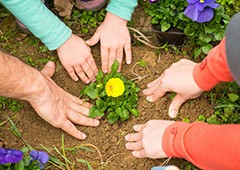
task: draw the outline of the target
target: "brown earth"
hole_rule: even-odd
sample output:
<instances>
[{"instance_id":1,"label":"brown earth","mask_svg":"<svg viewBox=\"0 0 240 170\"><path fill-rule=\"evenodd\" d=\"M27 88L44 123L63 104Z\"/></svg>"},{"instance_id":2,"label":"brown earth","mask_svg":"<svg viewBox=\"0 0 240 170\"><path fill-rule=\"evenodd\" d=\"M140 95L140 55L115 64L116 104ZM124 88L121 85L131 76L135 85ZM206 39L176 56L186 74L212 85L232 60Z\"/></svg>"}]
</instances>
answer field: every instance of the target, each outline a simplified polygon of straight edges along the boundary
<instances>
[{"instance_id":1,"label":"brown earth","mask_svg":"<svg viewBox=\"0 0 240 170\"><path fill-rule=\"evenodd\" d=\"M106 120L101 120L100 126L95 128L89 127L77 126L77 128L86 133L88 137L83 141L79 141L68 135L61 130L53 127L40 118L33 109L27 102L19 101L25 105L20 112L15 114L8 110L3 111L0 117L1 122L6 121L6 115L12 116L16 115L13 119L24 140L36 149L42 149L41 146L42 145L48 148L55 146L61 150L62 134L64 134L66 148L87 144L94 152L91 152L81 149L76 153L72 153L68 152L68 159L73 160L79 158L88 160L94 169L119 170L148 170L155 165L161 165L166 159L155 160L147 159L138 159L133 157L130 151L125 149L125 145L124 136L129 133L133 132L133 125L146 122L151 119L170 119L167 114L168 108L171 101L171 94L169 93L157 102L153 103L149 103L145 98L141 90L139 94L138 109L141 115L137 118L132 117L127 122L119 122L113 125L109 124ZM42 45L38 40L31 35L25 35L17 28L13 17L9 16L1 21L0 27L1 31L1 35L8 38L1 38L0 45L7 51L15 56L19 57L22 61L26 62L29 56L35 59L43 59L49 57L56 58L57 68L53 80L66 91L76 96L79 96L79 91L83 88L84 84L80 82L75 82L70 78L65 70L58 61L57 56L55 52L42 52L39 47ZM161 58L159 62L159 56L155 50L145 45L135 45L132 47L133 61L130 65L123 64L122 73L125 77L131 79L136 77L132 72L133 65L140 60L144 60L147 64L147 67L141 67L138 65L134 68L134 72L142 76L150 75L140 81L136 81L141 89L146 88L146 85L158 77L173 63L183 58L189 58L189 56L180 55L173 51L165 52L161 50ZM205 93L200 98L186 102L181 108L179 116L175 120L181 120L188 116L192 122L196 120L199 114L209 116L213 111L212 107ZM25 146L23 142L12 134L8 123L4 123L0 128L0 132L1 146L19 149ZM140 9L135 11L134 20L135 28L144 32L149 33L149 19L142 17L143 13L137 15ZM177 165L182 169L197 169L186 161L179 159L172 159L166 164L173 164ZM100 53L99 44L92 48L92 52L99 69L100 67ZM87 169L86 165L81 163L77 163L74 169L83 170ZM43 63L36 63L35 68L40 69L43 67ZM101 161L100 156L95 147L100 151L102 156L103 165L100 165ZM155 37L150 34L154 43Z\"/></svg>"}]
</instances>

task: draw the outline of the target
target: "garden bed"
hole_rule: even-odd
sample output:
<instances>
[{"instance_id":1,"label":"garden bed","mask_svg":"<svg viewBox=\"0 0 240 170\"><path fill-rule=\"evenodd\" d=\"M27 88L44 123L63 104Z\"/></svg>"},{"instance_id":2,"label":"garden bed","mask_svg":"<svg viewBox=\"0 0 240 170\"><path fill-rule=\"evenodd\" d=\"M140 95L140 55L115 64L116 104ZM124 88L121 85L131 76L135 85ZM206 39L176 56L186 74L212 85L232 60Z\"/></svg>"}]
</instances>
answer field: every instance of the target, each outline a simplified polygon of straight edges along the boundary
<instances>
[{"instance_id":1,"label":"garden bed","mask_svg":"<svg viewBox=\"0 0 240 170\"><path fill-rule=\"evenodd\" d=\"M131 65L123 64L122 73L126 78L132 79L136 78L132 71L134 65L139 61L143 60L148 65L142 68L139 64L134 67L134 72L142 76L149 75L141 80L135 80L141 89L139 93L138 109L141 115L138 118L132 117L125 122L119 122L112 125L105 120L101 120L100 127L89 127L77 126L79 129L87 134L87 139L83 141L79 141L68 135L61 130L53 127L40 118L29 104L23 101L19 101L25 106L19 112L15 113L8 110L1 111L0 119L3 124L0 128L0 144L5 147L19 149L23 147L24 143L18 138L12 134L7 119L6 115L9 115L15 123L24 140L34 148L40 150L44 150L41 146L48 148L55 146L61 150L62 142L62 136L64 133L64 140L65 148L72 148L76 146L84 145L92 150L79 149L77 153L67 152L67 156L70 161L75 162L77 158L89 161L93 169L120 170L146 170L155 165L161 165L166 159L157 160L145 159L138 159L133 157L130 152L125 147L125 143L124 136L129 133L133 132L133 125L146 122L151 119L170 119L167 113L170 102L173 95L169 93L156 103L148 103L142 92L146 85L161 75L165 69L175 62L183 58L191 58L188 56L180 55L173 51L165 52L161 51L161 56L152 48L142 44L132 46L133 60ZM44 46L35 38L31 35L27 36L17 29L14 18L11 16L2 21L0 25L2 36L7 38L1 38L0 45L2 47L15 56L17 56L23 61L33 65L35 68L40 69L43 67L44 59L49 58L56 59L57 67L53 80L66 91L78 97L81 90L85 85L81 82L74 82L67 73L60 63L55 52L44 51ZM206 94L203 94L199 99L191 100L184 104L180 111L179 117L175 119L180 121L189 116L191 122L195 121L200 114L209 116L213 111ZM182 169L195 169L189 163L181 159L173 159L167 164L173 164L177 165ZM142 23L150 20L144 18L140 19L138 17L143 15L142 13L139 15L135 15L133 20L136 28L148 29L143 27L147 25ZM92 52L99 69L100 67L100 54L99 45L92 48ZM88 169L86 164L80 163L76 163L75 169L80 170ZM55 156L60 156L55 151ZM59 169L53 167L49 169ZM139 8L136 12L140 12Z\"/></svg>"}]
</instances>

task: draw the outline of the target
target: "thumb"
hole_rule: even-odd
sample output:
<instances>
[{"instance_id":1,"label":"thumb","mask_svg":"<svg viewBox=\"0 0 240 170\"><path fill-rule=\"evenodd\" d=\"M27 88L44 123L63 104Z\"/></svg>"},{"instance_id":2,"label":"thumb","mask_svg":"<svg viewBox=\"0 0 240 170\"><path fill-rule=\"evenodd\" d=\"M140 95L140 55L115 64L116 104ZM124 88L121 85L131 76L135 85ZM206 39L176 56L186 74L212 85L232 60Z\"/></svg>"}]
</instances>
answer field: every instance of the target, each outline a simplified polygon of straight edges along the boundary
<instances>
[{"instance_id":1,"label":"thumb","mask_svg":"<svg viewBox=\"0 0 240 170\"><path fill-rule=\"evenodd\" d=\"M186 100L187 99L185 99L178 94L174 97L174 98L172 102L169 107L169 111L168 113L171 118L175 118L176 117L181 106Z\"/></svg>"},{"instance_id":2,"label":"thumb","mask_svg":"<svg viewBox=\"0 0 240 170\"><path fill-rule=\"evenodd\" d=\"M93 36L89 39L85 41L88 46L92 46L96 44L99 40L100 39L100 35L98 31L96 31Z\"/></svg>"},{"instance_id":3,"label":"thumb","mask_svg":"<svg viewBox=\"0 0 240 170\"><path fill-rule=\"evenodd\" d=\"M44 67L41 72L45 75L49 77L52 77L55 71L55 65L53 61L49 61Z\"/></svg>"}]
</instances>

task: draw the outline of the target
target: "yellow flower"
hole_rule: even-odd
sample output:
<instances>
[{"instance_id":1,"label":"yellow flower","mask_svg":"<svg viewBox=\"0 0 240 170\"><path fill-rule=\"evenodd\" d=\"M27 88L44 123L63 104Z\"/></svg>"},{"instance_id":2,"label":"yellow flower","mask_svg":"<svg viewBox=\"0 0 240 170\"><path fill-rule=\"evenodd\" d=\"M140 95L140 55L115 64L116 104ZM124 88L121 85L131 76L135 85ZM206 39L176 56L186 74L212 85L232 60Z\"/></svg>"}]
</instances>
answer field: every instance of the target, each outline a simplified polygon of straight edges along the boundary
<instances>
[{"instance_id":1,"label":"yellow flower","mask_svg":"<svg viewBox=\"0 0 240 170\"><path fill-rule=\"evenodd\" d=\"M108 96L117 97L122 95L125 89L123 81L119 78L111 78L111 80L110 78L106 84L105 89Z\"/></svg>"}]
</instances>

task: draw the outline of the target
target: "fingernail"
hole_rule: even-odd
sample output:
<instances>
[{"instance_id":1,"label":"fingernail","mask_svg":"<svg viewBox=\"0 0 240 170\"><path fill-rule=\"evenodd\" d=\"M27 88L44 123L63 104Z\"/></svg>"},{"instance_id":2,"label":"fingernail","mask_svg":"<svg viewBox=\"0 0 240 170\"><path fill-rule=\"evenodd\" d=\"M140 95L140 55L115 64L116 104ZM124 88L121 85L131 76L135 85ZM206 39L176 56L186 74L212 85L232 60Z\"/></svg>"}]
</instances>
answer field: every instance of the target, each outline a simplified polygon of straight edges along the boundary
<instances>
[{"instance_id":1,"label":"fingernail","mask_svg":"<svg viewBox=\"0 0 240 170\"><path fill-rule=\"evenodd\" d=\"M135 151L133 151L132 154L134 157L137 157L137 152Z\"/></svg>"},{"instance_id":2,"label":"fingernail","mask_svg":"<svg viewBox=\"0 0 240 170\"><path fill-rule=\"evenodd\" d=\"M126 135L125 138L125 140L128 140L129 139L129 135Z\"/></svg>"},{"instance_id":3,"label":"fingernail","mask_svg":"<svg viewBox=\"0 0 240 170\"><path fill-rule=\"evenodd\" d=\"M151 96L147 96L146 99L150 102L152 102L152 97Z\"/></svg>"},{"instance_id":4,"label":"fingernail","mask_svg":"<svg viewBox=\"0 0 240 170\"><path fill-rule=\"evenodd\" d=\"M94 120L94 124L97 126L101 123L97 120Z\"/></svg>"},{"instance_id":5,"label":"fingernail","mask_svg":"<svg viewBox=\"0 0 240 170\"><path fill-rule=\"evenodd\" d=\"M143 91L144 95L147 91L147 89L143 90Z\"/></svg>"},{"instance_id":6,"label":"fingernail","mask_svg":"<svg viewBox=\"0 0 240 170\"><path fill-rule=\"evenodd\" d=\"M85 139L86 139L86 134L82 134L82 138Z\"/></svg>"},{"instance_id":7,"label":"fingernail","mask_svg":"<svg viewBox=\"0 0 240 170\"><path fill-rule=\"evenodd\" d=\"M140 127L138 125L134 125L133 128L135 131L138 131L138 127Z\"/></svg>"},{"instance_id":8,"label":"fingernail","mask_svg":"<svg viewBox=\"0 0 240 170\"><path fill-rule=\"evenodd\" d=\"M169 115L171 118L175 118L177 115L177 111L175 110L171 110L173 111L170 111Z\"/></svg>"},{"instance_id":9,"label":"fingernail","mask_svg":"<svg viewBox=\"0 0 240 170\"><path fill-rule=\"evenodd\" d=\"M86 84L90 83L90 80L88 80L87 79Z\"/></svg>"},{"instance_id":10,"label":"fingernail","mask_svg":"<svg viewBox=\"0 0 240 170\"><path fill-rule=\"evenodd\" d=\"M127 64L131 64L131 60L130 62L128 59Z\"/></svg>"},{"instance_id":11,"label":"fingernail","mask_svg":"<svg viewBox=\"0 0 240 170\"><path fill-rule=\"evenodd\" d=\"M76 78L75 77L74 81L78 81L80 79Z\"/></svg>"},{"instance_id":12,"label":"fingernail","mask_svg":"<svg viewBox=\"0 0 240 170\"><path fill-rule=\"evenodd\" d=\"M102 71L105 73L107 73L109 71L105 69L105 70Z\"/></svg>"},{"instance_id":13,"label":"fingernail","mask_svg":"<svg viewBox=\"0 0 240 170\"><path fill-rule=\"evenodd\" d=\"M129 148L129 144L127 143L126 142L125 146L128 150Z\"/></svg>"},{"instance_id":14,"label":"fingernail","mask_svg":"<svg viewBox=\"0 0 240 170\"><path fill-rule=\"evenodd\" d=\"M54 67L55 63L54 65L54 62L51 61L47 63L49 67Z\"/></svg>"}]
</instances>

